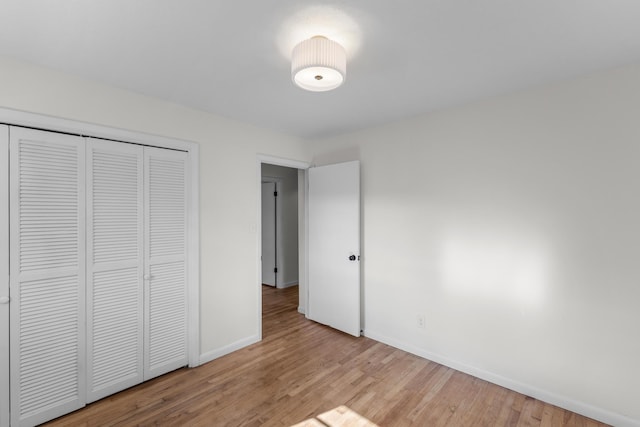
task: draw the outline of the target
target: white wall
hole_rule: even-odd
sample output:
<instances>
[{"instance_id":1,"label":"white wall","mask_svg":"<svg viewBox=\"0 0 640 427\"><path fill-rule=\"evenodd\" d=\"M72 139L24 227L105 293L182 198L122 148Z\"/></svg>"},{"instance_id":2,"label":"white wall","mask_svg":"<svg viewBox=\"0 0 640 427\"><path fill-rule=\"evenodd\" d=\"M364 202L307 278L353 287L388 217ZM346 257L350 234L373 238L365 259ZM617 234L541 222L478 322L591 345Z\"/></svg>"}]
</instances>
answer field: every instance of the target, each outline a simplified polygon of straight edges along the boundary
<instances>
[{"instance_id":1,"label":"white wall","mask_svg":"<svg viewBox=\"0 0 640 427\"><path fill-rule=\"evenodd\" d=\"M262 164L262 177L280 178L281 185L279 191L281 214L281 251L278 255L282 270L282 278L279 282L280 287L290 286L298 284L298 275L299 271L298 266L298 169L268 164Z\"/></svg>"},{"instance_id":2,"label":"white wall","mask_svg":"<svg viewBox=\"0 0 640 427\"><path fill-rule=\"evenodd\" d=\"M200 146L201 314L201 352L203 360L208 360L259 338L259 290L257 284L256 214L258 206L256 159L258 153L299 160L307 160L304 144L296 138L257 128L170 103L87 81L6 58L0 57L0 106L25 111L198 142Z\"/></svg>"},{"instance_id":3,"label":"white wall","mask_svg":"<svg viewBox=\"0 0 640 427\"><path fill-rule=\"evenodd\" d=\"M360 159L362 163L365 325L366 335L618 425L640 425L640 368L640 66L633 66L565 83L528 91L314 143L314 164ZM426 316L426 329L417 328L416 316Z\"/></svg>"}]
</instances>

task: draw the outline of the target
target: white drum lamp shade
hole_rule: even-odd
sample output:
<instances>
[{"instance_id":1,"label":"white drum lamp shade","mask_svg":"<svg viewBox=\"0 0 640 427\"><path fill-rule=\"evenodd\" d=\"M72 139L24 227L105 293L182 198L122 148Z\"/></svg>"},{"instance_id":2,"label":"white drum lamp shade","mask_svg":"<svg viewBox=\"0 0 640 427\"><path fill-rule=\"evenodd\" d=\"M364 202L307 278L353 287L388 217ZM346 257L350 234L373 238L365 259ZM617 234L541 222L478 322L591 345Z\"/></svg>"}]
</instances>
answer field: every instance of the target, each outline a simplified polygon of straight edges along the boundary
<instances>
[{"instance_id":1,"label":"white drum lamp shade","mask_svg":"<svg viewBox=\"0 0 640 427\"><path fill-rule=\"evenodd\" d=\"M345 81L346 75L346 50L339 44L322 36L317 36L310 39L303 41L294 47L292 54L292 79L296 85L306 90L319 92L332 90L338 87Z\"/></svg>"}]
</instances>

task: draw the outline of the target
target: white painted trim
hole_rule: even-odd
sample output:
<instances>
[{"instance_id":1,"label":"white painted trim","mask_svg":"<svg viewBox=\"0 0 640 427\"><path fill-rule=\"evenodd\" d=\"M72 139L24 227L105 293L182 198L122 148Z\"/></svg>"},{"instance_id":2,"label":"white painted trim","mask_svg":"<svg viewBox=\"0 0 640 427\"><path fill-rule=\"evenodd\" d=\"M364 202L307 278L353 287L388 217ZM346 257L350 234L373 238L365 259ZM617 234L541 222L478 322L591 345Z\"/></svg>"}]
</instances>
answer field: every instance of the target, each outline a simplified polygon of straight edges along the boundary
<instances>
[{"instance_id":1,"label":"white painted trim","mask_svg":"<svg viewBox=\"0 0 640 427\"><path fill-rule=\"evenodd\" d=\"M44 130L77 134L83 136L115 140L124 142L144 144L158 147L178 149L190 152L197 143L189 141L176 139L140 132L61 118L40 114L27 112L0 107L0 123L19 126L30 127Z\"/></svg>"},{"instance_id":2,"label":"white painted trim","mask_svg":"<svg viewBox=\"0 0 640 427\"><path fill-rule=\"evenodd\" d=\"M299 274L299 279L302 284L302 297L299 302L302 306L302 311L305 315L305 318L308 318L308 308L309 270L309 197L309 172L308 168L303 171L303 183L302 187L304 192L303 203L304 208L302 213L299 214L299 222L302 218L302 231L301 236L303 236L303 240L299 246L301 249L301 259L304 271L302 274Z\"/></svg>"},{"instance_id":3,"label":"white painted trim","mask_svg":"<svg viewBox=\"0 0 640 427\"><path fill-rule=\"evenodd\" d=\"M260 341L261 337L258 335L253 335L253 336L237 341L221 348L216 350L210 351L201 355L199 360L200 364L204 364L248 346Z\"/></svg>"},{"instance_id":4,"label":"white painted trim","mask_svg":"<svg viewBox=\"0 0 640 427\"><path fill-rule=\"evenodd\" d=\"M256 159L256 192L257 198L256 209L257 213L256 218L256 256L255 254L257 276L256 280L257 304L257 317L256 326L258 341L262 340L262 279L261 256L262 247L261 230L261 197L262 165L263 163L306 170L312 165L308 162L295 160L263 154L257 154ZM307 253L305 249L304 257L306 261Z\"/></svg>"},{"instance_id":5,"label":"white painted trim","mask_svg":"<svg viewBox=\"0 0 640 427\"><path fill-rule=\"evenodd\" d=\"M294 286L296 286L299 284L298 280L294 280L296 281L285 282L287 283L281 284L280 288L286 288Z\"/></svg>"},{"instance_id":6,"label":"white painted trim","mask_svg":"<svg viewBox=\"0 0 640 427\"><path fill-rule=\"evenodd\" d=\"M187 243L188 251L187 279L189 284L188 303L189 311L188 316L188 351L189 367L194 367L199 366L200 362L200 248L200 214L199 188L200 184L199 161L199 145L193 142L188 153L189 170L190 174L188 184L190 189L189 198L190 207L187 220L188 226L188 239Z\"/></svg>"},{"instance_id":7,"label":"white painted trim","mask_svg":"<svg viewBox=\"0 0 640 427\"><path fill-rule=\"evenodd\" d=\"M296 169L308 169L312 164L308 162L284 158L261 154L257 155L259 163L265 163L280 166L288 167Z\"/></svg>"},{"instance_id":8,"label":"white painted trim","mask_svg":"<svg viewBox=\"0 0 640 427\"><path fill-rule=\"evenodd\" d=\"M0 125L0 249L0 297L9 297L9 204L9 130L8 126ZM10 423L10 400L9 379L10 375L9 356L9 304L0 304L0 427L8 427Z\"/></svg>"},{"instance_id":9,"label":"white painted trim","mask_svg":"<svg viewBox=\"0 0 640 427\"><path fill-rule=\"evenodd\" d=\"M421 357L503 387L588 417L604 423L621 427L640 427L640 421L597 407L545 390L486 371L432 352L427 351L406 343L370 330L366 330L364 335L369 338L408 352Z\"/></svg>"},{"instance_id":10,"label":"white painted trim","mask_svg":"<svg viewBox=\"0 0 640 427\"><path fill-rule=\"evenodd\" d=\"M187 197L189 206L188 231L188 277L189 331L188 336L189 366L194 367L199 365L200 339L200 313L199 295L200 289L199 198L199 146L196 142L181 140L150 134L66 119L45 115L4 108L0 108L0 122L12 125L37 128L45 130L71 133L89 137L93 137L147 145L158 147L182 150L188 153L190 188Z\"/></svg>"},{"instance_id":11,"label":"white painted trim","mask_svg":"<svg viewBox=\"0 0 640 427\"><path fill-rule=\"evenodd\" d=\"M262 252L262 226L261 222L262 216L262 166L261 156L259 155L256 160L257 170L257 178L255 181L257 184L256 196L257 194L257 217L255 229L256 233L256 252L255 256L256 262L257 285L256 290L257 305L256 328L258 341L262 341L262 262L261 258Z\"/></svg>"}]
</instances>

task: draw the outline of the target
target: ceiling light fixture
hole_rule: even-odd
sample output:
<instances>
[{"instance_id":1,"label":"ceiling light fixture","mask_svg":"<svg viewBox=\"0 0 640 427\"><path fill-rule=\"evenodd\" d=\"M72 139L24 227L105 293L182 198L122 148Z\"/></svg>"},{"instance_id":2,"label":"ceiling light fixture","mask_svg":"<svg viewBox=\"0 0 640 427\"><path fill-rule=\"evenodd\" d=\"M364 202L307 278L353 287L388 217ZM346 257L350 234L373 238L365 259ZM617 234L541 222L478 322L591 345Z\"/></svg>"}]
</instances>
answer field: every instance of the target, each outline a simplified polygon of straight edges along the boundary
<instances>
[{"instance_id":1,"label":"ceiling light fixture","mask_svg":"<svg viewBox=\"0 0 640 427\"><path fill-rule=\"evenodd\" d=\"M346 77L346 52L343 46L323 36L316 36L301 42L294 47L292 54L292 66L291 71L293 83L306 90L319 92L332 90L342 85Z\"/></svg>"}]
</instances>

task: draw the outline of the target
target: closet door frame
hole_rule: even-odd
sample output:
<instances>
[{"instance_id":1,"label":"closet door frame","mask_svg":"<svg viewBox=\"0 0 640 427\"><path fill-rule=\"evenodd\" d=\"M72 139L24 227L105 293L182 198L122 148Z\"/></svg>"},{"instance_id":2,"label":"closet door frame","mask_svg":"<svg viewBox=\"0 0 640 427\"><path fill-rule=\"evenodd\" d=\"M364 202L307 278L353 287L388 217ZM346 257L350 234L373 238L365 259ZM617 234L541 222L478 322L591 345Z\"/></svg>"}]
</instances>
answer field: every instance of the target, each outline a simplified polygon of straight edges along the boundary
<instances>
[{"instance_id":1,"label":"closet door frame","mask_svg":"<svg viewBox=\"0 0 640 427\"><path fill-rule=\"evenodd\" d=\"M0 125L0 172L0 213L0 297L9 297L9 211L8 207L9 187L9 128L5 125ZM0 427L8 427L10 423L10 399L9 378L10 374L9 365L9 303L0 303L0 384L7 385L0 387Z\"/></svg>"},{"instance_id":2,"label":"closet door frame","mask_svg":"<svg viewBox=\"0 0 640 427\"><path fill-rule=\"evenodd\" d=\"M188 316L188 355L189 367L200 366L200 319L199 292L200 287L199 250L199 143L109 127L5 108L0 108L0 123L79 135L136 144L187 151L187 268ZM8 212L8 197L0 197L0 228L8 232L8 218L4 218L4 212ZM8 262L9 248L0 243L0 255L4 255L0 263ZM8 183L3 182L9 177L1 177L0 182L0 196L8 190ZM0 391L0 408L4 399L8 399L8 392ZM8 154L8 150L0 156L0 161L4 161L4 156ZM4 337L0 329L0 339ZM3 369L0 365L0 378ZM0 274L4 273L0 266ZM0 281L5 277L0 275ZM4 150L0 143L0 150Z\"/></svg>"}]
</instances>

